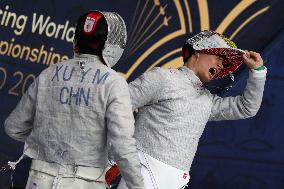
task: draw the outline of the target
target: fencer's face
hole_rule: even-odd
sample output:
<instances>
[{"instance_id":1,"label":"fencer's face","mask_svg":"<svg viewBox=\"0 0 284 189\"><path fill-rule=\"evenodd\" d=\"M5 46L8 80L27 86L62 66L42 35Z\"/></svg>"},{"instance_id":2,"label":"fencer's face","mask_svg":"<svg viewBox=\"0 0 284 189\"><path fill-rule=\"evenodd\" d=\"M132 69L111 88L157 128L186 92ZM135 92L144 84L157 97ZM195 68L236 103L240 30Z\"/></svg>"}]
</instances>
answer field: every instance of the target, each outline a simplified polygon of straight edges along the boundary
<instances>
[{"instance_id":1,"label":"fencer's face","mask_svg":"<svg viewBox=\"0 0 284 189\"><path fill-rule=\"evenodd\" d=\"M197 76L198 76L202 83L203 82L208 82L212 80L216 74L220 72L223 68L223 63L222 65L223 59L221 56L205 54L197 53L195 54L196 62L195 67Z\"/></svg>"}]
</instances>

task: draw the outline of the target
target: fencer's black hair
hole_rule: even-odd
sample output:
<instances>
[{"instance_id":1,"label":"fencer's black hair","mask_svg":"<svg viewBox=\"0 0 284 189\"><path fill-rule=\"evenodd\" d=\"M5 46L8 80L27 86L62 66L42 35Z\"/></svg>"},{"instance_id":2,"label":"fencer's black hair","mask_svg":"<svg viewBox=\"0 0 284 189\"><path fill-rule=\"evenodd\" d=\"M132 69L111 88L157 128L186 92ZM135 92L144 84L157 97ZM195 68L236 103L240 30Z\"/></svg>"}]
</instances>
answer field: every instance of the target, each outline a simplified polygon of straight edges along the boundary
<instances>
[{"instance_id":1,"label":"fencer's black hair","mask_svg":"<svg viewBox=\"0 0 284 189\"><path fill-rule=\"evenodd\" d=\"M186 42L185 42L182 48L182 50L183 62L186 63L191 56L196 52L191 44L190 44Z\"/></svg>"},{"instance_id":2,"label":"fencer's black hair","mask_svg":"<svg viewBox=\"0 0 284 189\"><path fill-rule=\"evenodd\" d=\"M74 44L74 49L76 53L85 54L91 54L99 56L102 60L102 53L108 33L108 25L106 19L103 17L97 21L96 27L92 34L90 35L85 35L83 30L85 21L88 14L92 12L96 12L100 14L102 14L96 11L88 11L88 12L81 16L79 18L77 22L75 33Z\"/></svg>"}]
</instances>

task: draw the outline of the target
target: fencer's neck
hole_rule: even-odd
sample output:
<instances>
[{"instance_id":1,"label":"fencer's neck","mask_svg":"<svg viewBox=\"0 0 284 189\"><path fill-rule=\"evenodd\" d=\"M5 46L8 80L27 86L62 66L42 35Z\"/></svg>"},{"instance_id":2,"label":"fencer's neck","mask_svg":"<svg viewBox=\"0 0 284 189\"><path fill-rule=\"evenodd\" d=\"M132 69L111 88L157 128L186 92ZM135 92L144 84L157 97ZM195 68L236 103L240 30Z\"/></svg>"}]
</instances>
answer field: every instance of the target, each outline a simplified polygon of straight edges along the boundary
<instances>
[{"instance_id":1,"label":"fencer's neck","mask_svg":"<svg viewBox=\"0 0 284 189\"><path fill-rule=\"evenodd\" d=\"M184 66L185 66L191 70L192 70L195 75L200 79L200 77L199 77L197 69L195 64L197 64L195 62L190 59L190 60L186 62Z\"/></svg>"}]
</instances>

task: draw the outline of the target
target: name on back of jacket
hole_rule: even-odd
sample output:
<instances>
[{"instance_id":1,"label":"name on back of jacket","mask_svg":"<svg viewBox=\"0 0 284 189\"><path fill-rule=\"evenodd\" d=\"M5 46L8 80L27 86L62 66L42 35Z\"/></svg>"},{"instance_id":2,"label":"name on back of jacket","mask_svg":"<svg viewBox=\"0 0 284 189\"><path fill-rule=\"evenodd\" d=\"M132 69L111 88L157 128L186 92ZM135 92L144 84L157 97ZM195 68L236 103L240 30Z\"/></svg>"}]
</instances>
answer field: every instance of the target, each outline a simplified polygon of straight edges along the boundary
<instances>
[{"instance_id":1,"label":"name on back of jacket","mask_svg":"<svg viewBox=\"0 0 284 189\"><path fill-rule=\"evenodd\" d=\"M59 99L60 103L66 105L89 106L90 92L90 87L86 87L88 83L91 83L95 85L104 85L105 82L110 74L109 72L101 73L103 72L99 69L92 71L92 68L87 69L89 70L79 72L81 73L81 74L78 79L78 83L82 83L82 87L67 86L63 86L59 91ZM75 67L69 66L62 66L64 65L58 66L57 64L54 75L52 77L51 81L54 82L59 82L63 81L67 82L71 80L72 80L73 83L72 77L74 77L75 73Z\"/></svg>"}]
</instances>

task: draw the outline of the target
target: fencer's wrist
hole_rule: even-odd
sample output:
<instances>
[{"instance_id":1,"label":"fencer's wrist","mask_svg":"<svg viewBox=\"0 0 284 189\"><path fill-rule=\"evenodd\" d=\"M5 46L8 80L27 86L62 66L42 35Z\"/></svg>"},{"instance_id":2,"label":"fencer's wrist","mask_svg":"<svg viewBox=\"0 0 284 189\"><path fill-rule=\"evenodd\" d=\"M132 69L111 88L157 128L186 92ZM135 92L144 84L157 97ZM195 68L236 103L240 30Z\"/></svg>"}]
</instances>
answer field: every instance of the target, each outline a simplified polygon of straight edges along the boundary
<instances>
[{"instance_id":1,"label":"fencer's wrist","mask_svg":"<svg viewBox=\"0 0 284 189\"><path fill-rule=\"evenodd\" d=\"M253 63L249 62L247 63L246 63L249 69L256 70L260 69L261 68L262 70L263 65L264 67L263 63Z\"/></svg>"},{"instance_id":2,"label":"fencer's wrist","mask_svg":"<svg viewBox=\"0 0 284 189\"><path fill-rule=\"evenodd\" d=\"M259 66L253 69L259 71L264 70L267 68L263 65Z\"/></svg>"},{"instance_id":3,"label":"fencer's wrist","mask_svg":"<svg viewBox=\"0 0 284 189\"><path fill-rule=\"evenodd\" d=\"M259 70L254 69L250 69L250 73L249 71L250 77L257 78L262 78L266 77L267 71L267 69L264 65L263 67L258 69Z\"/></svg>"}]
</instances>

